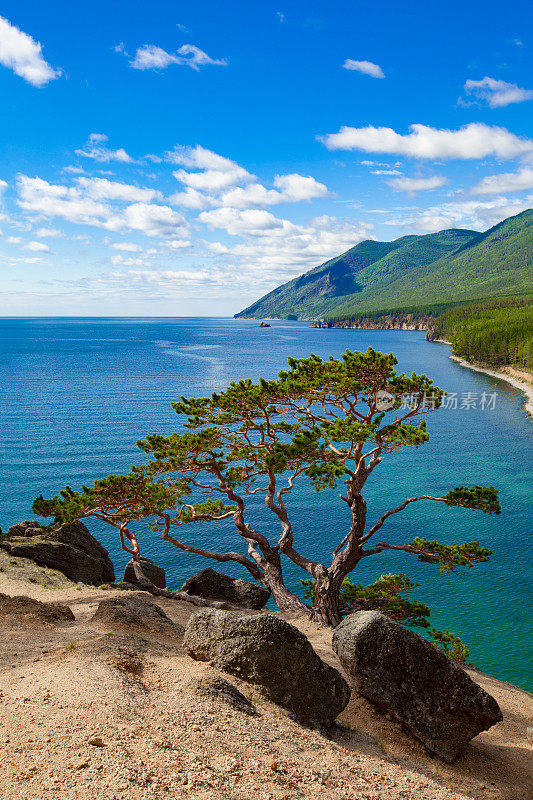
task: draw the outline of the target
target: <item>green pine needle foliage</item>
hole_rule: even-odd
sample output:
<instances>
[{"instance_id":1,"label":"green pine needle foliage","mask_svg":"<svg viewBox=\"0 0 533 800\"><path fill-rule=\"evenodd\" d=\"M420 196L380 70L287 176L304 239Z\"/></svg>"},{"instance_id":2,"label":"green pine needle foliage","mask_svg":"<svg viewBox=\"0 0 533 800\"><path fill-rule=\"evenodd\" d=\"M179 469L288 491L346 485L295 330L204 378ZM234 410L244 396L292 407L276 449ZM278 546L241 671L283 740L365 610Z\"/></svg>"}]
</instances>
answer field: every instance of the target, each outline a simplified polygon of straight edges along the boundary
<instances>
[{"instance_id":1,"label":"green pine needle foliage","mask_svg":"<svg viewBox=\"0 0 533 800\"><path fill-rule=\"evenodd\" d=\"M468 663L470 652L464 642L456 635L449 631L442 631L432 628L431 632L431 642L435 647L446 655L449 659L464 663Z\"/></svg>"},{"instance_id":2,"label":"green pine needle foliage","mask_svg":"<svg viewBox=\"0 0 533 800\"><path fill-rule=\"evenodd\" d=\"M347 578L343 582L340 594L340 605L343 615L362 610L377 610L395 621L408 626L429 627L428 619L431 610L424 604L409 599L404 595L419 585L411 581L406 575L400 573L383 575L375 582L365 587L361 584L353 584ZM304 587L304 598L314 600L315 592L315 581L310 579L300 581Z\"/></svg>"},{"instance_id":3,"label":"green pine needle foliage","mask_svg":"<svg viewBox=\"0 0 533 800\"><path fill-rule=\"evenodd\" d=\"M472 568L473 564L488 562L493 552L486 548L481 547L479 541L474 541L452 545L442 544L435 540L431 541L422 537L416 537L410 544L414 549L424 551L418 555L418 561L426 563L439 563L441 573L458 572L461 567Z\"/></svg>"},{"instance_id":4,"label":"green pine needle foliage","mask_svg":"<svg viewBox=\"0 0 533 800\"><path fill-rule=\"evenodd\" d=\"M429 630L430 608L426 605L404 596L419 585L403 573L383 575L375 582L365 587L361 584L354 584L345 578L340 593L341 614L345 615L364 610L378 611L396 622L409 627L418 627ZM462 640L450 631L441 631L433 627L428 633L430 643L452 660L466 664L471 652ZM304 588L304 599L315 600L315 580L305 579L300 581Z\"/></svg>"}]
</instances>

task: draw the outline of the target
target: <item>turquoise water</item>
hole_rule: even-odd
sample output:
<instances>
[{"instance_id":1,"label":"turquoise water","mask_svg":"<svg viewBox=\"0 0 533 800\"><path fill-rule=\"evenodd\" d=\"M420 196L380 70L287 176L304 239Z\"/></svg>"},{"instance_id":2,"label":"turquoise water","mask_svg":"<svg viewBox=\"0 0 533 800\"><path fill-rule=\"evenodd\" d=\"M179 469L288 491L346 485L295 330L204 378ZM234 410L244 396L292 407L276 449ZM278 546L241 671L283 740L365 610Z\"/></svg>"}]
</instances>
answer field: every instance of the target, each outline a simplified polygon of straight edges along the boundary
<instances>
[{"instance_id":1,"label":"turquoise water","mask_svg":"<svg viewBox=\"0 0 533 800\"><path fill-rule=\"evenodd\" d=\"M339 355L347 348L365 350L368 346L397 355L401 370L425 372L441 387L458 394L459 409L443 409L428 418L432 440L422 448L391 455L373 474L368 489L369 521L413 494L439 494L457 484L494 484L500 491L503 513L497 518L464 509L447 509L443 504L415 503L388 521L381 537L398 544L419 535L448 542L476 539L494 551L492 562L475 567L465 577L441 576L436 567L420 564L405 554L385 553L363 560L351 577L356 581L372 582L382 573L404 571L420 583L416 597L431 606L433 626L457 632L470 647L472 661L484 671L533 690L530 593L531 555L529 543L532 472L531 425L522 409L523 395L505 383L462 367L448 358L449 347L426 342L421 332L310 329L306 323L274 323L271 329L260 329L256 320L172 319L0 319L0 393L2 428L0 444L0 524L3 528L33 516L30 505L37 494L51 495L68 483L75 487L143 461L135 446L136 439L154 431L169 433L179 422L169 404L183 394L204 396L238 378L272 377L286 365L287 356ZM333 546L347 531L346 506L338 501L338 491L317 494L305 488L289 500L297 543L302 551L327 563ZM178 551L147 530L142 535L145 553L166 567L169 585L175 587L208 562ZM186 529L189 538L218 549L235 549L241 545L230 524ZM110 551L119 577L126 560L112 532L90 521L89 526ZM475 393L477 407L482 394L497 391L495 408L459 408L466 392ZM252 522L276 534L272 521L258 501L252 510ZM304 574L287 561L287 582L295 590ZM224 569L241 576L240 568L224 564Z\"/></svg>"}]
</instances>

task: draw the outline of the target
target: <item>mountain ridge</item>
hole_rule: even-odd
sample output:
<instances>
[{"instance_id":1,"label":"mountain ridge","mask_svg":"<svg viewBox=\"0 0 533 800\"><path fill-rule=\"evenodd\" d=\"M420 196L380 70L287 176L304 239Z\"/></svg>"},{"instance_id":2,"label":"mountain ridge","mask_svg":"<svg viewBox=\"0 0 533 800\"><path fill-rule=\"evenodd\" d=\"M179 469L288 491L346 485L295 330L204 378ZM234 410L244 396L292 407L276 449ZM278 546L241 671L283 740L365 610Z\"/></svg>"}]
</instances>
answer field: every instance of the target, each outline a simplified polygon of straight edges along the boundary
<instances>
[{"instance_id":1,"label":"mountain ridge","mask_svg":"<svg viewBox=\"0 0 533 800\"><path fill-rule=\"evenodd\" d=\"M340 255L279 286L239 313L234 317L263 318L286 318L290 315L301 319L344 318L378 312L389 313L405 307L423 309L431 306L496 296L533 291L533 210L529 209L501 222L484 232L451 228L431 234L405 236L391 242L364 240Z\"/></svg>"}]
</instances>

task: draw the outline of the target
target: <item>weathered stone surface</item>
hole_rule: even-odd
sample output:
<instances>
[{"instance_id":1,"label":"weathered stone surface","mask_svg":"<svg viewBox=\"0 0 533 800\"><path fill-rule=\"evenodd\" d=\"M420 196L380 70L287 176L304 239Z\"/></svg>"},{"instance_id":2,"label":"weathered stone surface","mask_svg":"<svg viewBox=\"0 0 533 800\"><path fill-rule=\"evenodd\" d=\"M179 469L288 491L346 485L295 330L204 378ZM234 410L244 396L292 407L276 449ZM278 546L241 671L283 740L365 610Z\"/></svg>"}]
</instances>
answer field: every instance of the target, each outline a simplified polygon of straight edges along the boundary
<instances>
[{"instance_id":1,"label":"weathered stone surface","mask_svg":"<svg viewBox=\"0 0 533 800\"><path fill-rule=\"evenodd\" d=\"M197 695L222 702L245 714L252 716L257 716L257 711L255 707L234 685L219 676L192 679L187 686Z\"/></svg>"},{"instance_id":2,"label":"weathered stone surface","mask_svg":"<svg viewBox=\"0 0 533 800\"><path fill-rule=\"evenodd\" d=\"M92 536L86 526L82 522L65 523L52 529L42 528L37 521L25 521L8 529L8 538L0 540L0 546L12 556L28 558L40 565L57 570L73 581L97 586L103 583L114 581L114 569L107 550Z\"/></svg>"},{"instance_id":3,"label":"weathered stone surface","mask_svg":"<svg viewBox=\"0 0 533 800\"><path fill-rule=\"evenodd\" d=\"M355 690L402 722L431 751L450 763L468 742L479 733L503 719L496 700L475 683L462 668L417 634L376 611L362 611L350 615L334 630L333 646Z\"/></svg>"},{"instance_id":4,"label":"weathered stone surface","mask_svg":"<svg viewBox=\"0 0 533 800\"><path fill-rule=\"evenodd\" d=\"M326 726L331 725L348 703L350 695L349 686L339 672L321 660L304 634L287 622L271 614L256 615L212 609L204 609L192 614L187 625L183 646L190 656L198 660L207 662L254 685L270 700L285 708L304 721Z\"/></svg>"},{"instance_id":5,"label":"weathered stone surface","mask_svg":"<svg viewBox=\"0 0 533 800\"><path fill-rule=\"evenodd\" d=\"M246 580L233 578L210 568L206 568L188 579L182 586L182 590L189 594L203 597L207 599L224 601L247 608L259 610L265 606L270 596L269 590L259 585Z\"/></svg>"},{"instance_id":6,"label":"weathered stone surface","mask_svg":"<svg viewBox=\"0 0 533 800\"><path fill-rule=\"evenodd\" d=\"M184 631L183 627L173 622L160 607L143 596L128 594L123 597L115 597L103 600L99 604L91 622L109 629L133 629L146 633L159 634L176 638L182 638Z\"/></svg>"},{"instance_id":7,"label":"weathered stone surface","mask_svg":"<svg viewBox=\"0 0 533 800\"><path fill-rule=\"evenodd\" d=\"M44 624L45 626L56 625L62 622L70 622L75 620L75 616L68 606L58 603L44 603L25 596L10 596L0 593L0 626L5 627L17 627L21 624Z\"/></svg>"},{"instance_id":8,"label":"weathered stone surface","mask_svg":"<svg viewBox=\"0 0 533 800\"><path fill-rule=\"evenodd\" d=\"M145 557L140 557L140 564L145 576L157 587L164 589L166 586L166 574L164 569ZM134 584L138 589L133 563L133 558L127 564L125 568L123 582Z\"/></svg>"},{"instance_id":9,"label":"weathered stone surface","mask_svg":"<svg viewBox=\"0 0 533 800\"><path fill-rule=\"evenodd\" d=\"M35 534L35 531L30 529L41 529L41 526L39 522L35 520L27 520L12 526L8 528L7 535L9 537L25 536L29 537Z\"/></svg>"}]
</instances>

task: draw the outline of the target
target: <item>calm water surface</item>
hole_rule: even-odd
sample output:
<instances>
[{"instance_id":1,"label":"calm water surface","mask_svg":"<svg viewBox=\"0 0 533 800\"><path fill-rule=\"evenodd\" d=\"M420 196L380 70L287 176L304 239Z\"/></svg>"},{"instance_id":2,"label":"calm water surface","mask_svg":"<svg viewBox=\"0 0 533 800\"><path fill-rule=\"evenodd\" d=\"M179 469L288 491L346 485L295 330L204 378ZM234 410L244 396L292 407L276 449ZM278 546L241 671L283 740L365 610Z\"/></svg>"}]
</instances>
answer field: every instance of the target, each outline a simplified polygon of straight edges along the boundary
<instances>
[{"instance_id":1,"label":"calm water surface","mask_svg":"<svg viewBox=\"0 0 533 800\"><path fill-rule=\"evenodd\" d=\"M522 409L523 395L503 382L464 368L449 359L448 346L428 343L420 332L310 329L306 323L274 323L271 329L260 329L256 320L170 319L0 319L0 391L2 434L0 440L0 524L2 528L32 517L31 502L41 492L48 497L68 483L74 487L143 461L134 441L154 431L170 433L179 423L169 403L183 395L204 396L239 378L274 377L286 364L287 356L338 356L348 348L364 350L369 346L397 355L401 370L427 373L438 386L458 394L458 408L442 409L428 418L432 440L417 451L408 449L391 456L375 470L368 486L369 521L413 494L442 494L454 485L479 483L499 487L503 513L497 518L464 509L448 509L442 504L414 504L388 521L381 537L399 544L419 535L448 542L476 539L494 551L492 562L475 567L464 577L440 575L436 567L419 564L405 554L385 553L363 560L351 577L357 582L371 582L384 573L404 571L420 584L416 597L431 606L433 626L457 632L470 647L472 661L483 670L533 690L530 590L531 558L529 543L532 473L531 424ZM338 491L319 493L304 489L289 500L299 549L328 563L333 545L347 530L346 506L338 501ZM143 534L144 552L166 567L170 587L177 587L193 572L208 565L205 560L180 552L147 530ZM230 524L183 529L193 539L217 549L235 549L240 545ZM110 551L118 577L127 559L112 533L90 521L89 526ZM252 510L251 522L277 533L259 501ZM303 574L287 561L287 582L296 590ZM497 391L495 408L480 409L481 397ZM225 570L244 577L237 566L224 565Z\"/></svg>"}]
</instances>

